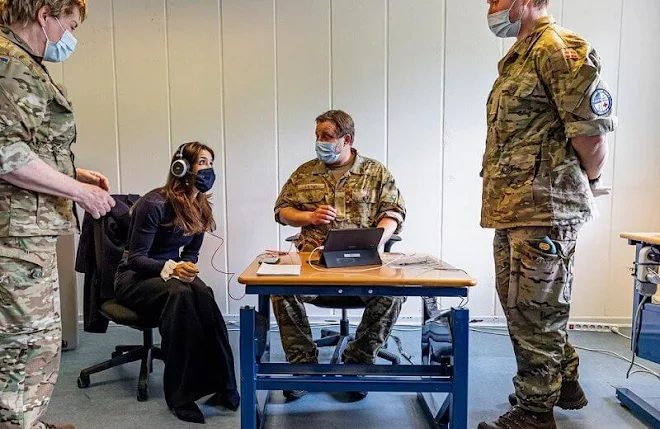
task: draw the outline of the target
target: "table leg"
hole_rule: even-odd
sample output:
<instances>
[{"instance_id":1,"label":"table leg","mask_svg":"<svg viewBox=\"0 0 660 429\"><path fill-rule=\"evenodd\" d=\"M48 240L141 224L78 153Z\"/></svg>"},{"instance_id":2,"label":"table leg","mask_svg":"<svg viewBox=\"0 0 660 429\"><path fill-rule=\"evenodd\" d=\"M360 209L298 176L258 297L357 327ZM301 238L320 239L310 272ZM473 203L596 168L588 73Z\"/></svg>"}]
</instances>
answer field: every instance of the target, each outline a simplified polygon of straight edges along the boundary
<instances>
[{"instance_id":1,"label":"table leg","mask_svg":"<svg viewBox=\"0 0 660 429\"><path fill-rule=\"evenodd\" d=\"M430 392L419 392L417 395L419 402L429 422L434 429L448 429L448 423L449 407L451 404L451 395L444 394L444 400L439 402L438 395ZM430 343L431 329L429 325L431 319L436 316L438 311L436 299L431 297L422 297L422 319L421 342L421 363L424 365L431 365L430 354Z\"/></svg>"},{"instance_id":2,"label":"table leg","mask_svg":"<svg viewBox=\"0 0 660 429\"><path fill-rule=\"evenodd\" d=\"M240 345L241 401L241 429L257 429L256 367L256 363L255 356L256 352L255 327L255 309L247 306L240 309Z\"/></svg>"},{"instance_id":3,"label":"table leg","mask_svg":"<svg viewBox=\"0 0 660 429\"><path fill-rule=\"evenodd\" d=\"M270 322L270 295L258 295L258 306L257 313L258 317L257 324L257 332L256 332L258 341L257 350L261 352L261 354L257 356L257 361L265 363L270 362L270 336L269 334L271 325Z\"/></svg>"},{"instance_id":4,"label":"table leg","mask_svg":"<svg viewBox=\"0 0 660 429\"><path fill-rule=\"evenodd\" d=\"M450 414L450 429L467 429L468 421L468 367L469 345L469 310L462 308L457 309L453 309L451 320L453 336L453 353L454 357L453 378L453 387L452 400Z\"/></svg>"}]
</instances>

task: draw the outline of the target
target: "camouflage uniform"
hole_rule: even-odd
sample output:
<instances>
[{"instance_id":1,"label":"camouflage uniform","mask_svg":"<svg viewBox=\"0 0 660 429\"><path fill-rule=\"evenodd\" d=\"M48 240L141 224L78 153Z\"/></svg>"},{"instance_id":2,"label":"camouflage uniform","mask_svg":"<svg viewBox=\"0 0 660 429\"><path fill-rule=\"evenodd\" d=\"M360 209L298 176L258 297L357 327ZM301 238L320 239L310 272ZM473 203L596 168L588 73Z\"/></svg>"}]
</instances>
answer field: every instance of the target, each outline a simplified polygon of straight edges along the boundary
<instances>
[{"instance_id":1,"label":"camouflage uniform","mask_svg":"<svg viewBox=\"0 0 660 429\"><path fill-rule=\"evenodd\" d=\"M550 16L538 21L532 33L525 39L517 42L499 64L499 76L489 97L487 106L488 132L482 172L483 184L482 227L496 229L494 245L497 291L508 321L509 330L518 364L518 372L514 380L517 396L522 407L531 411L540 412L551 410L558 399L562 381L578 380L578 356L567 339L566 325L569 315L575 246L578 229L591 218L593 200L588 181L570 141L574 137L602 135L615 130L616 120L612 115L612 98L600 75L600 60L593 47L577 35L557 26ZM539 245L546 236L552 240L556 251L546 245Z\"/></svg>"},{"instance_id":2,"label":"camouflage uniform","mask_svg":"<svg viewBox=\"0 0 660 429\"><path fill-rule=\"evenodd\" d=\"M385 217L397 220L399 231L405 218L404 201L390 172L380 162L360 156L354 149L355 158L353 166L336 182L329 168L319 160L309 161L297 169L285 184L275 204L275 219L281 223L279 214L282 209L291 207L301 211L314 211L318 206L325 205L333 206L338 209L337 218L329 225L303 227L298 244L299 250L310 251L321 244L330 229L362 228L374 227ZM374 363L378 350L384 345L399 314L403 300L397 297L364 297L366 307L354 341L347 346L343 358L344 362L359 363ZM283 346L288 362L295 363L317 361L318 352L314 343L303 303L313 303L315 296L274 296L272 300L274 312L278 322Z\"/></svg>"},{"instance_id":3,"label":"camouflage uniform","mask_svg":"<svg viewBox=\"0 0 660 429\"><path fill-rule=\"evenodd\" d=\"M61 323L56 254L56 236L74 232L76 223L71 200L38 193L14 186L0 178L0 388L0 428L44 428L40 420L47 408L58 373L61 347ZM63 173L73 177L75 171L70 146L75 140L76 132L71 105L61 88L55 85L38 57L31 53L28 45L7 28L0 28L0 176L11 172L38 158Z\"/></svg>"}]
</instances>

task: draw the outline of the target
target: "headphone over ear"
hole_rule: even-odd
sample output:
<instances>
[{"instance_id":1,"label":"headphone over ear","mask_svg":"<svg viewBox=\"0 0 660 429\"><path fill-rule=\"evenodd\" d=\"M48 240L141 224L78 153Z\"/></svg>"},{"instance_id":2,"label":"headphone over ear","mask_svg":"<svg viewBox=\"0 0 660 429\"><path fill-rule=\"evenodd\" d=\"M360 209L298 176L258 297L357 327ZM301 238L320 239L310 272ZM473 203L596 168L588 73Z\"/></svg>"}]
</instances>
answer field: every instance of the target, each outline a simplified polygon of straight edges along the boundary
<instances>
[{"instance_id":1,"label":"headphone over ear","mask_svg":"<svg viewBox=\"0 0 660 429\"><path fill-rule=\"evenodd\" d=\"M188 143L183 143L179 148L176 155L176 159L172 162L170 171L174 177L180 178L184 177L190 170L190 165L188 161L183 157L183 151L187 144Z\"/></svg>"}]
</instances>

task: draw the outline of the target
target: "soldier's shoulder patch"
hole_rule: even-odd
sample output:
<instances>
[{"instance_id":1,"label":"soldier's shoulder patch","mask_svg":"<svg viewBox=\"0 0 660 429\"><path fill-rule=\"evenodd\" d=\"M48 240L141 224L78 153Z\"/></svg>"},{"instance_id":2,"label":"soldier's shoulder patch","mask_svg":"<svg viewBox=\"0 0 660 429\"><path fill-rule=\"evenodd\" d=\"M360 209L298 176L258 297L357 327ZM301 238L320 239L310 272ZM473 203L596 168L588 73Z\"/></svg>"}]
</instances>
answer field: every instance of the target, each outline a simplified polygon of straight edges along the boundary
<instances>
[{"instance_id":1,"label":"soldier's shoulder patch","mask_svg":"<svg viewBox=\"0 0 660 429\"><path fill-rule=\"evenodd\" d=\"M595 114L599 116L603 116L609 114L612 109L612 96L606 89L602 88L597 88L594 92L591 97L591 106L592 110Z\"/></svg>"},{"instance_id":2,"label":"soldier's shoulder patch","mask_svg":"<svg viewBox=\"0 0 660 429\"><path fill-rule=\"evenodd\" d=\"M577 60L579 59L579 55L577 51L575 49L571 48L567 48L563 50L563 53L564 59L569 60Z\"/></svg>"}]
</instances>

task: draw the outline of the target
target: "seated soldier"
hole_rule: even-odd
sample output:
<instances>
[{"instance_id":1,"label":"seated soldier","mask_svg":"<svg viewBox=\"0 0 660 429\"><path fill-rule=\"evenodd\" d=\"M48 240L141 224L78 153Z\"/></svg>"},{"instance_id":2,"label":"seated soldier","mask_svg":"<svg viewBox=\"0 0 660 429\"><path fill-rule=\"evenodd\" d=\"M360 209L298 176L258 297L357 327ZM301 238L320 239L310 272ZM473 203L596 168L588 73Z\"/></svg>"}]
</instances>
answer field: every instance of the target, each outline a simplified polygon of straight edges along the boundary
<instances>
[{"instance_id":1,"label":"seated soldier","mask_svg":"<svg viewBox=\"0 0 660 429\"><path fill-rule=\"evenodd\" d=\"M392 235L400 230L406 214L403 199L390 172L380 162L361 156L353 147L355 132L353 119L345 112L333 109L316 118L316 147L317 159L306 162L295 171L283 187L275 205L275 218L278 223L302 228L297 246L300 251L311 251L321 245L330 229L383 227L384 232L380 245L381 250ZM374 364L378 351L386 342L399 314L404 299L397 297L363 297L366 307L354 340L349 343L342 356L343 363ZM290 363L317 363L318 350L313 340L310 326L303 303L313 303L315 296L272 296L274 312L278 322L282 343L287 359ZM304 396L306 391L283 391L286 398L291 400ZM366 397L366 392L353 392L353 396L358 400Z\"/></svg>"}]
</instances>

